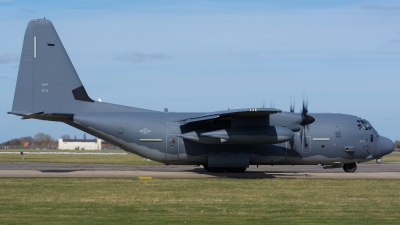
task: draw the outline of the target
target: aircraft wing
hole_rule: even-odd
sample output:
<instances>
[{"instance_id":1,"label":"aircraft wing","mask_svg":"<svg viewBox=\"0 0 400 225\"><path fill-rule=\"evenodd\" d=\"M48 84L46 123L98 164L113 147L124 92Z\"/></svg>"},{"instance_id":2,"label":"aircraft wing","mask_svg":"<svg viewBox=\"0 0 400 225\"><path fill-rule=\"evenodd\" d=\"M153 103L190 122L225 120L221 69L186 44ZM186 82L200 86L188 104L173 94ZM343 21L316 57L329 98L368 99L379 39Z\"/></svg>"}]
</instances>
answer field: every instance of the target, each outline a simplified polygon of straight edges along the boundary
<instances>
[{"instance_id":1,"label":"aircraft wing","mask_svg":"<svg viewBox=\"0 0 400 225\"><path fill-rule=\"evenodd\" d=\"M248 108L244 109L239 109L229 110L219 111L208 113L196 117L188 118L183 120L177 121L183 123L181 124L186 124L195 122L211 120L215 119L220 118L235 116L251 117L266 116L277 113L281 113L283 111L282 110L270 108Z\"/></svg>"}]
</instances>

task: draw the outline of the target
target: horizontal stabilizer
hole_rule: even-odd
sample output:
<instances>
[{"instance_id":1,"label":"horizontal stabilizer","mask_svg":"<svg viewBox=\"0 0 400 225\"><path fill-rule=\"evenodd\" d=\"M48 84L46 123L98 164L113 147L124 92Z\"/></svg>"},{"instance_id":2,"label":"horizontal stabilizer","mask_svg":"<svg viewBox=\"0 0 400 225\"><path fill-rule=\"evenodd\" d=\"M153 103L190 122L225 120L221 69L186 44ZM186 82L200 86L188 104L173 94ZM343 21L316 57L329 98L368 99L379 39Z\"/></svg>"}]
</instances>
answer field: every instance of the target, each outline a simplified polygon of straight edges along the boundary
<instances>
[{"instance_id":1,"label":"horizontal stabilizer","mask_svg":"<svg viewBox=\"0 0 400 225\"><path fill-rule=\"evenodd\" d=\"M29 112L15 111L11 111L13 112L7 112L7 114L11 114L19 116L24 116L22 117L34 115L40 115L44 113L42 112L33 113Z\"/></svg>"},{"instance_id":2,"label":"horizontal stabilizer","mask_svg":"<svg viewBox=\"0 0 400 225\"><path fill-rule=\"evenodd\" d=\"M12 114L14 115L21 116L23 120L24 119L38 119L56 121L61 121L64 119L72 119L74 115L73 114L69 114L51 113L46 113L46 114L43 112L31 113L27 112L11 111L13 112L8 112L8 114Z\"/></svg>"}]
</instances>

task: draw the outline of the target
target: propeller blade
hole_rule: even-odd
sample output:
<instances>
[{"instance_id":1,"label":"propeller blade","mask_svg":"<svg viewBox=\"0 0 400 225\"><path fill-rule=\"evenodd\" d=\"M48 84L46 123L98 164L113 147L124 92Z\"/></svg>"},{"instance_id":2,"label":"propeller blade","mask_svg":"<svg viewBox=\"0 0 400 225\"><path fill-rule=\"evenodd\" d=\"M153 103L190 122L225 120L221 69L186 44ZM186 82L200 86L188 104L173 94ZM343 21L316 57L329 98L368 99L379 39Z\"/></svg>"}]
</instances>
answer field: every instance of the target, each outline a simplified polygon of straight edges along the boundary
<instances>
[{"instance_id":1,"label":"propeller blade","mask_svg":"<svg viewBox=\"0 0 400 225\"><path fill-rule=\"evenodd\" d=\"M304 141L303 134L303 125L300 130L300 141L303 146L303 139Z\"/></svg>"},{"instance_id":2,"label":"propeller blade","mask_svg":"<svg viewBox=\"0 0 400 225\"><path fill-rule=\"evenodd\" d=\"M303 147L308 147L307 138L306 130L306 126L301 126L300 134L300 138L301 144Z\"/></svg>"},{"instance_id":3,"label":"propeller blade","mask_svg":"<svg viewBox=\"0 0 400 225\"><path fill-rule=\"evenodd\" d=\"M291 149L294 149L295 145L294 147L295 144L294 139L293 137L290 141L289 139L289 142Z\"/></svg>"},{"instance_id":4,"label":"propeller blade","mask_svg":"<svg viewBox=\"0 0 400 225\"><path fill-rule=\"evenodd\" d=\"M304 137L303 135L304 142L304 146L307 147L308 147L307 139L306 130L306 126L303 126L304 134L303 133Z\"/></svg>"},{"instance_id":5,"label":"propeller blade","mask_svg":"<svg viewBox=\"0 0 400 225\"><path fill-rule=\"evenodd\" d=\"M295 98L293 101L291 96L290 103L290 112L293 113L294 113L295 109Z\"/></svg>"},{"instance_id":6,"label":"propeller blade","mask_svg":"<svg viewBox=\"0 0 400 225\"><path fill-rule=\"evenodd\" d=\"M308 125L314 122L315 120L316 119L311 116L307 115L308 111L308 97L307 99L303 93L303 100L301 116L302 116L301 129L301 139L302 145L304 141L304 147L306 147L308 146L306 132L307 131L310 129Z\"/></svg>"},{"instance_id":7,"label":"propeller blade","mask_svg":"<svg viewBox=\"0 0 400 225\"><path fill-rule=\"evenodd\" d=\"M305 98L303 94L303 105L301 114L304 115L306 115L308 112L308 98Z\"/></svg>"}]
</instances>

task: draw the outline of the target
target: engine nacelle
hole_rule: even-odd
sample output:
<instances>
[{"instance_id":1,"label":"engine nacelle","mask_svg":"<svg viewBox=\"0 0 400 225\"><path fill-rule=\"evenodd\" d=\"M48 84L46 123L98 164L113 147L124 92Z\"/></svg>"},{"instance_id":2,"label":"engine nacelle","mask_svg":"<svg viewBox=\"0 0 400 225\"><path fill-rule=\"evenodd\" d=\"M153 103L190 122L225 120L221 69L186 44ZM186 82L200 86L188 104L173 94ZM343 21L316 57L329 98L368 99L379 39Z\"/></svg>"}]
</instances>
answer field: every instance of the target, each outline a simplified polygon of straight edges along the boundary
<instances>
[{"instance_id":1,"label":"engine nacelle","mask_svg":"<svg viewBox=\"0 0 400 225\"><path fill-rule=\"evenodd\" d=\"M219 130L209 132L201 133L200 136L202 137L206 137L220 139L222 142L227 141L243 144L275 144L284 142L288 141L294 137L294 133L289 129L284 127L278 126L251 126L247 127L238 127Z\"/></svg>"}]
</instances>

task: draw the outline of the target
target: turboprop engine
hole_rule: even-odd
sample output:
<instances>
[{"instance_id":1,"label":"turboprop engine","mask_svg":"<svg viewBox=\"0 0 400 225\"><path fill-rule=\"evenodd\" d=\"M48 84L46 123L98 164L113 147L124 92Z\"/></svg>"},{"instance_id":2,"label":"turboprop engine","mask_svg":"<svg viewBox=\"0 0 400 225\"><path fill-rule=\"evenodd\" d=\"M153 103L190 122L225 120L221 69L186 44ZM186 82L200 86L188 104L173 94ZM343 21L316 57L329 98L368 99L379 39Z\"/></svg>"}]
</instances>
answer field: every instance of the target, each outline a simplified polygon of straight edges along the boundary
<instances>
[{"instance_id":1,"label":"turboprop engine","mask_svg":"<svg viewBox=\"0 0 400 225\"><path fill-rule=\"evenodd\" d=\"M180 137L197 142L207 144L227 143L246 144L275 144L285 142L293 138L295 133L289 129L284 127L278 126L249 126L245 127L237 127L224 129L213 131L206 132L202 133L194 131L180 135Z\"/></svg>"}]
</instances>

